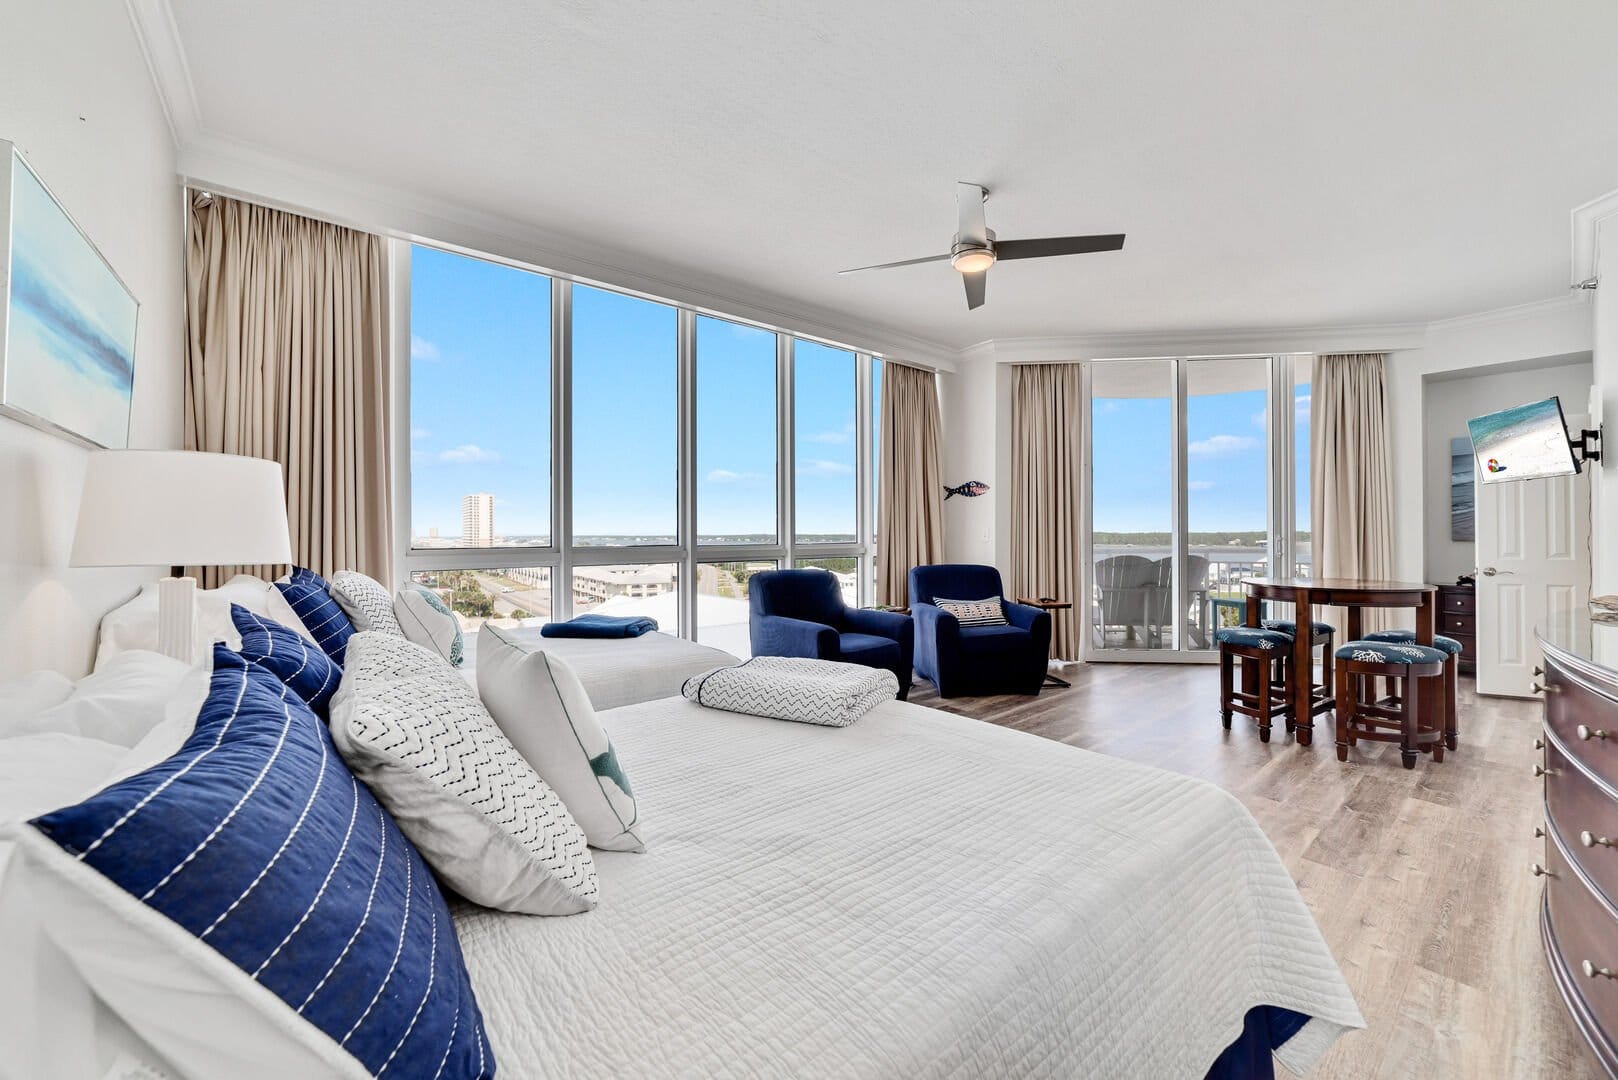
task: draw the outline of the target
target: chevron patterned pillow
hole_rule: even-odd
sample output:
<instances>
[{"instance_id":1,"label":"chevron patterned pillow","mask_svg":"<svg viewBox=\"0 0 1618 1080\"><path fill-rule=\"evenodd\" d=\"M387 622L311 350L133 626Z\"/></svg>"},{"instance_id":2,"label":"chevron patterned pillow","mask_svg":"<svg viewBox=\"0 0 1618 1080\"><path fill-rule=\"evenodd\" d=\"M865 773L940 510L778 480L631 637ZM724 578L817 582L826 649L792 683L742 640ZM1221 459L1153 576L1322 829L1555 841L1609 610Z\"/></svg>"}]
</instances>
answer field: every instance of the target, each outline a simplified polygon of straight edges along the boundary
<instances>
[{"instance_id":1,"label":"chevron patterned pillow","mask_svg":"<svg viewBox=\"0 0 1618 1080\"><path fill-rule=\"evenodd\" d=\"M374 579L356 571L345 571L334 573L330 582L330 594L349 618L356 632L369 631L380 631L403 637L403 631L395 615L393 597L389 590Z\"/></svg>"},{"instance_id":2,"label":"chevron patterned pillow","mask_svg":"<svg viewBox=\"0 0 1618 1080\"><path fill-rule=\"evenodd\" d=\"M513 746L480 703L475 690L437 654L402 637L371 630L350 638L341 686L329 707L332 741L355 775L365 782L441 878L465 898L487 907L530 914L566 915L595 907L598 877L583 833L560 799Z\"/></svg>"}]
</instances>

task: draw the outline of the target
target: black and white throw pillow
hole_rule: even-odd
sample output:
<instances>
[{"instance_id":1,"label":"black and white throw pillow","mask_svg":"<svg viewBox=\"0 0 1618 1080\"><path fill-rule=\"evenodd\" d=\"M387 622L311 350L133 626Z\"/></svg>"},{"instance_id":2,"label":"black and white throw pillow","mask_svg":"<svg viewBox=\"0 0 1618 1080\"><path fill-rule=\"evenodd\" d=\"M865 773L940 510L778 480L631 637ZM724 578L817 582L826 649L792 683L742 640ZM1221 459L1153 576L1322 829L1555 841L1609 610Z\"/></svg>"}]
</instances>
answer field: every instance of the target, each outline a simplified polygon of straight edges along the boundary
<instances>
[{"instance_id":1,"label":"black and white throw pillow","mask_svg":"<svg viewBox=\"0 0 1618 1080\"><path fill-rule=\"evenodd\" d=\"M956 617L962 627L1008 625L1002 602L1000 597L990 597L979 600L959 600L939 598L935 599L935 605Z\"/></svg>"},{"instance_id":2,"label":"black and white throw pillow","mask_svg":"<svg viewBox=\"0 0 1618 1080\"><path fill-rule=\"evenodd\" d=\"M378 631L400 637L405 636L395 615L392 594L376 580L356 571L340 571L331 576L330 589L333 598L348 616L356 632Z\"/></svg>"}]
</instances>

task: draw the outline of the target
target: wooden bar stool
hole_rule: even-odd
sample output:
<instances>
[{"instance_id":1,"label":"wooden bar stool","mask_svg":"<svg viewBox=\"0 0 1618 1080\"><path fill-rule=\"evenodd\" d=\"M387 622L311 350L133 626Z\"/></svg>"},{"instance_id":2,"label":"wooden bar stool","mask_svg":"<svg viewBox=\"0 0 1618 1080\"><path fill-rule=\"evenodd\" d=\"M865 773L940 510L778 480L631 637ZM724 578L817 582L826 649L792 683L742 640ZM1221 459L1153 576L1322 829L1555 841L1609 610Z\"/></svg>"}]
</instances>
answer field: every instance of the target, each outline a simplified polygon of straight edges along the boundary
<instances>
[{"instance_id":1,"label":"wooden bar stool","mask_svg":"<svg viewBox=\"0 0 1618 1080\"><path fill-rule=\"evenodd\" d=\"M1362 640L1347 643L1336 652L1336 745L1339 762L1348 760L1348 749L1362 739L1400 743L1402 766L1412 769L1420 752L1431 751L1434 762L1443 762L1444 748L1443 716L1424 717L1420 708L1421 695L1409 680L1443 677L1446 654L1442 649L1421 645ZM1374 688L1374 679L1399 680L1398 694L1378 702Z\"/></svg>"},{"instance_id":2,"label":"wooden bar stool","mask_svg":"<svg viewBox=\"0 0 1618 1080\"><path fill-rule=\"evenodd\" d=\"M1322 646L1322 660L1321 683L1313 683L1313 666L1306 674L1311 680L1310 692L1310 717L1333 710L1334 704L1334 647L1335 628L1327 623L1317 620L1311 622L1311 650L1316 646ZM1261 627L1268 629L1276 629L1293 637L1296 633L1296 621L1289 619L1267 619L1261 619ZM1293 725L1289 723L1289 732Z\"/></svg>"},{"instance_id":3,"label":"wooden bar stool","mask_svg":"<svg viewBox=\"0 0 1618 1080\"><path fill-rule=\"evenodd\" d=\"M1442 635L1435 635L1433 645L1447 654L1443 679L1443 687L1445 707L1444 732L1444 744L1449 751L1456 751L1458 743L1458 722L1457 689L1458 667L1463 646L1458 640ZM1403 644L1416 644L1416 634L1414 630L1396 629L1367 633L1361 640Z\"/></svg>"},{"instance_id":4,"label":"wooden bar stool","mask_svg":"<svg viewBox=\"0 0 1618 1080\"><path fill-rule=\"evenodd\" d=\"M1222 724L1227 731L1231 728L1233 711L1258 719L1260 741L1269 742L1273 718L1284 717L1289 733L1294 727L1291 686L1288 676L1293 637L1279 630L1239 626L1221 628L1215 633L1220 653L1220 707ZM1235 687L1233 664L1237 658L1252 662L1257 672L1256 686L1250 691Z\"/></svg>"}]
</instances>

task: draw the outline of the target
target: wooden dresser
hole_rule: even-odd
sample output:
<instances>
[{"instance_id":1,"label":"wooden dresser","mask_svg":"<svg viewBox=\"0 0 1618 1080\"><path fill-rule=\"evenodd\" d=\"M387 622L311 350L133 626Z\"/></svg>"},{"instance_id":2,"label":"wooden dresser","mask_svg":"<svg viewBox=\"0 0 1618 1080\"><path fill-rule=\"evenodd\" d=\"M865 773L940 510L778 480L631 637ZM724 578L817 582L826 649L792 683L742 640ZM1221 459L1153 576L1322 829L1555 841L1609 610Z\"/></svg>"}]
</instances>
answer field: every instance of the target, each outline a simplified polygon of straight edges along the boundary
<instances>
[{"instance_id":1,"label":"wooden dresser","mask_svg":"<svg viewBox=\"0 0 1618 1080\"><path fill-rule=\"evenodd\" d=\"M1437 586L1439 606L1436 629L1438 633L1451 637L1461 643L1462 649L1458 663L1458 670L1463 673L1476 673L1475 587L1471 584L1442 584Z\"/></svg>"},{"instance_id":2,"label":"wooden dresser","mask_svg":"<svg viewBox=\"0 0 1618 1080\"><path fill-rule=\"evenodd\" d=\"M1546 698L1543 734L1536 742L1544 757L1534 770L1544 780L1544 859L1532 869L1544 882L1540 929L1551 972L1575 1022L1610 1076L1618 1077L1618 625L1599 625L1581 617L1579 621L1539 632L1546 664L1535 687Z\"/></svg>"}]
</instances>

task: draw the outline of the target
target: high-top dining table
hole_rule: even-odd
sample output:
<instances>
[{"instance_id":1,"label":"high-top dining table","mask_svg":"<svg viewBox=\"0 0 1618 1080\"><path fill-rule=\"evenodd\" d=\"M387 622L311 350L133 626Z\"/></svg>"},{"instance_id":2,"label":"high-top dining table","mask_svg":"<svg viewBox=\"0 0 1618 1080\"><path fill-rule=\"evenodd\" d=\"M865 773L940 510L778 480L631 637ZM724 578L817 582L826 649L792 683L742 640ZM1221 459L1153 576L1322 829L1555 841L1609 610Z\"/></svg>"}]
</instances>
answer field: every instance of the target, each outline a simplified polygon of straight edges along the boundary
<instances>
[{"instance_id":1,"label":"high-top dining table","mask_svg":"<svg viewBox=\"0 0 1618 1080\"><path fill-rule=\"evenodd\" d=\"M1361 608L1414 608L1416 643L1432 646L1436 627L1437 589L1432 584L1331 578L1257 577L1244 579L1247 596L1245 625L1258 628L1262 618L1262 600L1294 603L1298 631L1294 641L1292 705L1298 743L1306 747L1312 743L1314 702L1311 628L1314 606L1339 606L1347 609L1346 625L1336 641L1337 646L1360 638L1362 631ZM1327 687L1324 694L1329 701L1333 688ZM1433 687L1422 687L1421 693L1433 693ZM1425 709L1426 715L1440 715Z\"/></svg>"}]
</instances>

